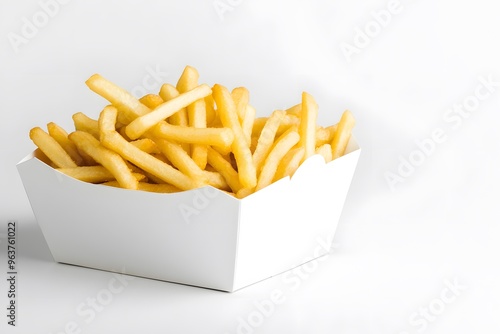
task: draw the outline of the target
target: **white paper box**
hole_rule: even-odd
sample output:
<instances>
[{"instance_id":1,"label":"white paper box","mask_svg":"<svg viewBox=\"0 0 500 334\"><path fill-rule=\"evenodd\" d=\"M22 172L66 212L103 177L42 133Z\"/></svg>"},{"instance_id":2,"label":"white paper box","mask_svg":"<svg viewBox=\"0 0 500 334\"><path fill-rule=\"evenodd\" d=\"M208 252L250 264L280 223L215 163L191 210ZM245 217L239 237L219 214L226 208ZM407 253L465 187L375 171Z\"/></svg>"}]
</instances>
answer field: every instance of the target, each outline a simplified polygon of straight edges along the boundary
<instances>
[{"instance_id":1,"label":"white paper box","mask_svg":"<svg viewBox=\"0 0 500 334\"><path fill-rule=\"evenodd\" d=\"M360 150L355 140L351 138L346 155L327 164L320 155L313 156L303 163L292 178L284 178L252 195L240 200L211 187L171 194L163 194L121 189L82 182L62 174L31 155L19 162L17 166L34 212L55 261L64 263L231 292L288 270L327 253L330 245L318 248L318 238L328 238L334 234L359 156Z\"/></svg>"}]
</instances>

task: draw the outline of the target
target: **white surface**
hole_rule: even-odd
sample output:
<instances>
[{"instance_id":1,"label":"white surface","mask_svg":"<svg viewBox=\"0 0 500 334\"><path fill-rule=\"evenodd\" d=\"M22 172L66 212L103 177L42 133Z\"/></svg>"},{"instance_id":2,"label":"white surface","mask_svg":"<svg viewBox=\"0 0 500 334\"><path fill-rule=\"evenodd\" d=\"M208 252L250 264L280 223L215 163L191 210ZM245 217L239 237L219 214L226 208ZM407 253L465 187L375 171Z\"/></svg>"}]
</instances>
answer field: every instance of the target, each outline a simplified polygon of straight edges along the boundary
<instances>
[{"instance_id":1,"label":"white surface","mask_svg":"<svg viewBox=\"0 0 500 334\"><path fill-rule=\"evenodd\" d=\"M19 328L8 327L2 315L1 333L57 333L64 332L99 333L236 333L241 319L264 320L245 332L264 333L496 333L500 331L499 205L500 136L499 132L500 86L461 124L444 121L446 111L475 93L481 75L500 81L499 13L491 1L402 1L403 8L379 34L348 63L339 48L342 42L352 43L356 26L363 27L373 20L369 12L387 7L388 1L311 2L298 6L295 1L242 1L220 21L210 1L186 1L168 5L158 1L137 1L70 1L16 54L7 37L10 32L20 33L24 17L30 18L41 9L37 1L0 2L0 92L1 110L0 231L4 234L8 218L19 221ZM296 103L305 89L319 101L322 125L335 122L346 107L352 110L358 121L355 133L363 151L334 242L337 246L328 258L292 273L285 273L232 294L143 279L132 279L122 290L114 274L54 263L34 218L14 165L34 148L27 135L31 127L53 121L70 130L72 113L80 111L96 116L104 101L87 90L83 82L96 71L136 93L149 70L159 66L163 81L174 82L186 63L198 68L204 81L249 86L252 102L260 115ZM437 145L431 155L392 191L383 177L387 171L397 171L400 156L407 158L417 149L415 141L430 137L438 127L444 131L447 141ZM270 299L283 301L259 319L257 303ZM445 280L467 287L456 296L449 293ZM417 313L431 306L438 315L426 322ZM96 305L95 318L86 303L99 296L106 306ZM194 20L174 20L191 4ZM2 267L6 272L5 239L0 243ZM0 283L1 304L6 304L6 280ZM71 321L79 328L72 332Z\"/></svg>"}]
</instances>

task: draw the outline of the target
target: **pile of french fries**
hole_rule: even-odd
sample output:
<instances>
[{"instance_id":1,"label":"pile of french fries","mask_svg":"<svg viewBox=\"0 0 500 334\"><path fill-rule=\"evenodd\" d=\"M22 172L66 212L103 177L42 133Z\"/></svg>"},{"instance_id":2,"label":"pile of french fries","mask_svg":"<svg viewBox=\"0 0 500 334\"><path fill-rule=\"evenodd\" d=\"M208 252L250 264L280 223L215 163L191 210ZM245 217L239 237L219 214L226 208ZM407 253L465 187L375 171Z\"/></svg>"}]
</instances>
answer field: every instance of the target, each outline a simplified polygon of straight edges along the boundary
<instances>
[{"instance_id":1,"label":"pile of french fries","mask_svg":"<svg viewBox=\"0 0 500 334\"><path fill-rule=\"evenodd\" d=\"M321 154L327 163L343 155L351 135L351 131L355 123L353 116L348 110L343 113L338 124L326 127L317 126L318 107L312 96L304 92L300 103L286 110L276 110L268 117L256 118L256 111L249 103L249 91L243 87L235 88L231 91L217 83L213 87L199 83L199 73L192 67L186 66L176 85L164 84L158 94L149 94L139 99L96 73L86 81L87 87L110 102L101 112L97 120L80 113L73 114L75 131L69 134L54 122L47 124L48 133L39 127L31 128L30 137L41 152L45 161L62 173L82 181L128 189L167 193L189 190L209 185L226 192L238 198L243 198L286 176L292 176L303 161L315 154Z\"/></svg>"}]
</instances>

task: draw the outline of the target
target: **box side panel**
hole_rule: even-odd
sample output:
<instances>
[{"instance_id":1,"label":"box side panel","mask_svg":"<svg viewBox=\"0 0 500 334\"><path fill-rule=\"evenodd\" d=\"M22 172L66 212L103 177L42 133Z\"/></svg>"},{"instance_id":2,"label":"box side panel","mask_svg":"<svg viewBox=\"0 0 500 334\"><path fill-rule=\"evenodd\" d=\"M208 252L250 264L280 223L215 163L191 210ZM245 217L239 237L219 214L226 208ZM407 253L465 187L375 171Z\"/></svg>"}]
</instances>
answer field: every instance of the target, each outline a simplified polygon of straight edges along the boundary
<instances>
[{"instance_id":1,"label":"box side panel","mask_svg":"<svg viewBox=\"0 0 500 334\"><path fill-rule=\"evenodd\" d=\"M321 156L313 156L304 163L291 180L283 179L251 196L242 200L235 285L235 290L288 270L327 253L331 244L359 156L359 148L327 165Z\"/></svg>"},{"instance_id":2,"label":"box side panel","mask_svg":"<svg viewBox=\"0 0 500 334\"><path fill-rule=\"evenodd\" d=\"M145 277L228 291L233 287L239 201L211 187L174 194L160 194L120 189L86 183L70 178L34 158L18 164L18 168L37 220L56 261Z\"/></svg>"}]
</instances>

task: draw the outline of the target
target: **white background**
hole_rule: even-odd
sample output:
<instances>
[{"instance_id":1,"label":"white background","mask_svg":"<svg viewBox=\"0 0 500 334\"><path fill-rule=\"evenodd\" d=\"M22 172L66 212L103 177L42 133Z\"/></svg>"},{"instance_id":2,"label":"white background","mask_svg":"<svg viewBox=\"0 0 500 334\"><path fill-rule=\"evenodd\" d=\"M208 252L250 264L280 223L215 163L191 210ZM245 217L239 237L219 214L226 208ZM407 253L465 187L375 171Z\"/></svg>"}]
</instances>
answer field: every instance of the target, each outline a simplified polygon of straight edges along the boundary
<instances>
[{"instance_id":1,"label":"white background","mask_svg":"<svg viewBox=\"0 0 500 334\"><path fill-rule=\"evenodd\" d=\"M233 10L219 16L212 0L194 1L70 1L52 8L54 15L44 22L39 1L0 1L0 202L0 271L7 272L5 232L8 220L18 221L18 328L6 326L7 284L3 278L0 284L0 333L238 333L330 333L500 333L500 235L498 202L500 159L499 111L500 107L500 55L498 10L493 1L401 0L399 13L348 61L340 49L343 42L353 45L357 28L373 27L371 12L387 8L389 1L291 1L231 0ZM95 118L106 102L89 91L83 82L96 71L129 90L138 91L150 69L159 69L163 81L175 83L186 63L198 68L203 82L247 86L259 115L296 104L303 89L314 95L320 106L320 124L335 124L343 110L349 108L357 119L355 134L363 151L335 238L335 248L328 257L292 273L282 274L231 294L140 278L131 281L93 316L79 314L76 308L99 296L103 297L113 276L109 273L54 263L34 216L14 165L35 148L27 135L30 128L54 121L71 131L71 115L80 110ZM438 128L445 133L446 142L437 144L425 160L391 189L385 175L389 172L397 173L401 158L417 157L418 144ZM493 92L461 123L448 122L443 118L453 105L472 100L481 76L497 82ZM15 34L22 37L25 20L33 22L35 16L41 26L16 48L9 40ZM285 299L263 315L256 304L266 304L275 289L283 292ZM442 298L447 281L460 286L456 295L449 291ZM242 321L258 326L243 328ZM429 312L427 319L418 312Z\"/></svg>"}]
</instances>

